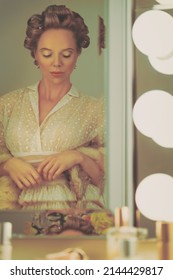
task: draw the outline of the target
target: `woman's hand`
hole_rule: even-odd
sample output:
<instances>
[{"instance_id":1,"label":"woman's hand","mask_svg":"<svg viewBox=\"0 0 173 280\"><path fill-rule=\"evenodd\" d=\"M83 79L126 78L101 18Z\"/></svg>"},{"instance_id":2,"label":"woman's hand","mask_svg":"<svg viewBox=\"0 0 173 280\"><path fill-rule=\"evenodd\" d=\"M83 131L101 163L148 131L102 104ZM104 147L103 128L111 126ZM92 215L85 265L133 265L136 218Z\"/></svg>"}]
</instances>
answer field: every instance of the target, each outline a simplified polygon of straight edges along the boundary
<instances>
[{"instance_id":1,"label":"woman's hand","mask_svg":"<svg viewBox=\"0 0 173 280\"><path fill-rule=\"evenodd\" d=\"M59 176L65 171L69 169L78 164L80 164L81 167L91 179L92 182L97 185L99 182L100 178L101 170L98 164L93 160L89 157L79 151L73 150L68 150L70 151L65 151L55 155L48 157L43 161L40 163L37 169L38 173L46 180L50 180L50 181L55 179Z\"/></svg>"},{"instance_id":2,"label":"woman's hand","mask_svg":"<svg viewBox=\"0 0 173 280\"><path fill-rule=\"evenodd\" d=\"M82 154L80 152L73 150L68 150L70 151L65 151L58 154L54 155L48 157L39 164L37 168L38 173L45 179L43 180L49 180L49 181L53 180L59 176L65 171L73 167L74 165L79 164L82 162L83 158Z\"/></svg>"},{"instance_id":3,"label":"woman's hand","mask_svg":"<svg viewBox=\"0 0 173 280\"><path fill-rule=\"evenodd\" d=\"M40 184L41 182L41 177L37 171L36 171L32 165L18 158L13 157L4 162L3 167L3 168L5 172L15 183L18 187L18 188L22 189L32 187Z\"/></svg>"}]
</instances>

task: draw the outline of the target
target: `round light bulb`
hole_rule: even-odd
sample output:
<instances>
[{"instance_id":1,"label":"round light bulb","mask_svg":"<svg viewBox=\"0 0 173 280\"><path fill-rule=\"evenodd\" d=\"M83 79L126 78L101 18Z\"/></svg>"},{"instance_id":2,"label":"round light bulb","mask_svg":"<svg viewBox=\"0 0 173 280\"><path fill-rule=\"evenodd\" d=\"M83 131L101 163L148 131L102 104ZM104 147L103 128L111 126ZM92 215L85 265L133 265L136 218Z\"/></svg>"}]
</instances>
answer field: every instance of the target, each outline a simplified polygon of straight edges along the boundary
<instances>
[{"instance_id":1,"label":"round light bulb","mask_svg":"<svg viewBox=\"0 0 173 280\"><path fill-rule=\"evenodd\" d=\"M173 4L173 0L155 0L160 4L166 5L169 4Z\"/></svg>"},{"instance_id":2,"label":"round light bulb","mask_svg":"<svg viewBox=\"0 0 173 280\"><path fill-rule=\"evenodd\" d=\"M159 221L172 221L173 223L173 205L172 201L173 193L173 177L169 176L170 175L159 173L154 174L150 175L142 180L138 186L135 195L135 199L137 207L144 216L152 220Z\"/></svg>"},{"instance_id":3,"label":"round light bulb","mask_svg":"<svg viewBox=\"0 0 173 280\"><path fill-rule=\"evenodd\" d=\"M155 142L161 146L169 148L173 148L173 128L172 124L173 114L173 99L172 95L164 91L158 90L153 90L145 93L139 97L135 104L133 108L133 120L136 127L141 133L148 137L152 138Z\"/></svg>"},{"instance_id":4,"label":"round light bulb","mask_svg":"<svg viewBox=\"0 0 173 280\"><path fill-rule=\"evenodd\" d=\"M132 29L132 37L135 45L143 54L152 56L157 57L164 57L170 54L173 50L173 17L164 11L151 10L146 12L145 12L138 17L134 23Z\"/></svg>"},{"instance_id":5,"label":"round light bulb","mask_svg":"<svg viewBox=\"0 0 173 280\"><path fill-rule=\"evenodd\" d=\"M164 58L159 58L151 56L148 56L149 61L151 65L154 69L160 73L168 75L173 75L173 55L167 58L168 59Z\"/></svg>"}]
</instances>

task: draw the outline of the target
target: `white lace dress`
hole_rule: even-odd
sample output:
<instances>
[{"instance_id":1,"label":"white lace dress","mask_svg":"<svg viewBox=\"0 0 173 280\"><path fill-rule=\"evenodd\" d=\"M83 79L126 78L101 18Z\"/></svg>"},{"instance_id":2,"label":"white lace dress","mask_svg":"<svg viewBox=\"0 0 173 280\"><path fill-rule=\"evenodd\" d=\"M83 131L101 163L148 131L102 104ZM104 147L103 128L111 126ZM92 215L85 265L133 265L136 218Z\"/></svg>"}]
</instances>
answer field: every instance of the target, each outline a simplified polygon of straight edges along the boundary
<instances>
[{"instance_id":1,"label":"white lace dress","mask_svg":"<svg viewBox=\"0 0 173 280\"><path fill-rule=\"evenodd\" d=\"M73 85L70 90L57 104L46 117L43 122L39 126L39 117L38 82L37 84L5 94L0 99L0 163L12 156L16 157L20 157L33 164L42 160L47 156L53 154L67 150L89 145L90 146L99 147L104 145L104 123L105 119L104 112L104 104L103 100L99 100L88 96L82 95ZM74 192L70 187L68 179L64 174L61 177L51 182L43 182L41 186L27 190L23 190L19 195L18 202L23 209L41 210L74 207L99 208L104 206L104 200L99 186L94 186L88 182L85 194L79 202ZM0 198L4 202L9 200L7 192L4 191ZM10 198L12 203L17 202ZM11 185L14 189L14 184Z\"/></svg>"}]
</instances>

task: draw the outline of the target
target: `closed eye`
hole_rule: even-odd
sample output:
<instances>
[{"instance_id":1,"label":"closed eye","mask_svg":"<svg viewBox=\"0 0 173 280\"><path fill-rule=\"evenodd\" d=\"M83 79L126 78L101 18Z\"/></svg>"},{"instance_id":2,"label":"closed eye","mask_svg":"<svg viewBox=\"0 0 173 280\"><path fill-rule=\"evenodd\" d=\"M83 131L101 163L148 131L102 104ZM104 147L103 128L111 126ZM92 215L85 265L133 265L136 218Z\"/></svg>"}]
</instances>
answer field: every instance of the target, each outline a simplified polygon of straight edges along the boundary
<instances>
[{"instance_id":1,"label":"closed eye","mask_svg":"<svg viewBox=\"0 0 173 280\"><path fill-rule=\"evenodd\" d=\"M52 56L52 51L47 49L41 49L41 52L44 58L45 56L47 58Z\"/></svg>"},{"instance_id":2,"label":"closed eye","mask_svg":"<svg viewBox=\"0 0 173 280\"><path fill-rule=\"evenodd\" d=\"M52 54L43 54L43 56L47 58L50 57L51 57Z\"/></svg>"},{"instance_id":3,"label":"closed eye","mask_svg":"<svg viewBox=\"0 0 173 280\"><path fill-rule=\"evenodd\" d=\"M65 59L66 58L72 57L71 56L73 52L71 51L64 51L63 53L62 51L62 55Z\"/></svg>"},{"instance_id":4,"label":"closed eye","mask_svg":"<svg viewBox=\"0 0 173 280\"><path fill-rule=\"evenodd\" d=\"M71 54L69 55L63 55L64 58L68 58L72 55Z\"/></svg>"}]
</instances>

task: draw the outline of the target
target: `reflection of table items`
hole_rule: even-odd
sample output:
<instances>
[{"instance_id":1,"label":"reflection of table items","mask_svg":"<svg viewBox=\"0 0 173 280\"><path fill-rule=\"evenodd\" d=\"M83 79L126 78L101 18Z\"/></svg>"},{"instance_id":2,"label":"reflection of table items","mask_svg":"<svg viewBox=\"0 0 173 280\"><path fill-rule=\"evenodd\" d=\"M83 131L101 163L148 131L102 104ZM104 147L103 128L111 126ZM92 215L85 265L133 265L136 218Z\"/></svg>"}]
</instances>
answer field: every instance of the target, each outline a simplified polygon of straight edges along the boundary
<instances>
[{"instance_id":1,"label":"reflection of table items","mask_svg":"<svg viewBox=\"0 0 173 280\"><path fill-rule=\"evenodd\" d=\"M138 254L138 241L146 238L148 233L147 229L143 228L139 228L127 226L123 226L121 227L113 227L108 229L107 234L107 258L110 259L140 259L139 255Z\"/></svg>"},{"instance_id":2,"label":"reflection of table items","mask_svg":"<svg viewBox=\"0 0 173 280\"><path fill-rule=\"evenodd\" d=\"M124 206L120 208L115 208L115 226L118 227L125 226L129 226L129 208L125 206Z\"/></svg>"},{"instance_id":3,"label":"reflection of table items","mask_svg":"<svg viewBox=\"0 0 173 280\"><path fill-rule=\"evenodd\" d=\"M69 210L65 210L43 211L34 214L31 222L26 222L26 229L25 233L28 234L55 235L64 234L66 235L70 231L77 231L83 234L90 235L102 235L106 234L106 230L114 225L114 218L112 213L108 209L102 210L89 210L83 209L77 210L73 209Z\"/></svg>"},{"instance_id":4,"label":"reflection of table items","mask_svg":"<svg viewBox=\"0 0 173 280\"><path fill-rule=\"evenodd\" d=\"M165 260L172 260L173 258L173 223L165 222L161 222L157 221L156 224L156 231L157 245L158 255L158 259Z\"/></svg>"}]
</instances>

